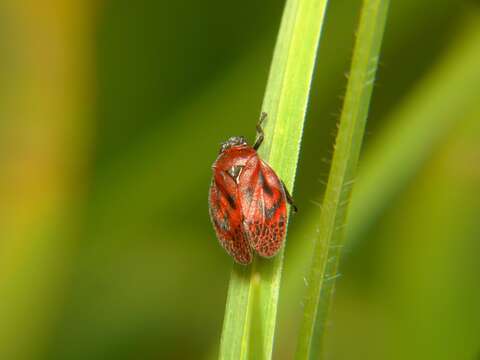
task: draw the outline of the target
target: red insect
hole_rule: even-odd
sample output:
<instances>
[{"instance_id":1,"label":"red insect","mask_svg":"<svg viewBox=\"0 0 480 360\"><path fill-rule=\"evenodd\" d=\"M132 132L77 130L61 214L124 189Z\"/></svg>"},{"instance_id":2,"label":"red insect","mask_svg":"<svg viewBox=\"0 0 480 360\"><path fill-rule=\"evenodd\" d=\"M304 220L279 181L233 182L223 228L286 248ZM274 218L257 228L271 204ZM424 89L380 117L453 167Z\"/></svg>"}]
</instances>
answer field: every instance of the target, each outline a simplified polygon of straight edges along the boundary
<instances>
[{"instance_id":1,"label":"red insect","mask_svg":"<svg viewBox=\"0 0 480 360\"><path fill-rule=\"evenodd\" d=\"M291 197L283 183L269 165L259 158L257 150L262 143L264 135L261 125L267 115L263 112L257 127L257 138L253 147L248 145L244 137L232 137L222 144L219 155L213 165L213 177L209 194L209 200L210 216L218 238L221 244L230 255L240 264L249 264L253 257L253 250L262 257L272 257L278 252L284 241L286 229L287 213L287 201L297 211Z\"/></svg>"}]
</instances>

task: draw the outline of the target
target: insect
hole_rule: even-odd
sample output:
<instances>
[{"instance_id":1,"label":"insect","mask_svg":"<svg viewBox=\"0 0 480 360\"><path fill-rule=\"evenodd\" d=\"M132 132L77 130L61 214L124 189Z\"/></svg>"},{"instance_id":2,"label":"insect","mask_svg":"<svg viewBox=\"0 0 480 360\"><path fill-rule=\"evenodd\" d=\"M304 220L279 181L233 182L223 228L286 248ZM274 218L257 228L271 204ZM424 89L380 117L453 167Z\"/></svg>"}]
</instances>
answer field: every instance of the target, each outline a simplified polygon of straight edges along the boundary
<instances>
[{"instance_id":1,"label":"insect","mask_svg":"<svg viewBox=\"0 0 480 360\"><path fill-rule=\"evenodd\" d=\"M287 212L287 202L297 211L292 198L284 184L278 177L272 168L260 158L257 152L263 141L264 135L262 124L267 116L266 112L262 114L256 127L257 131L256 141L253 146L248 145L244 137L238 136L229 138L226 142L222 143L219 154L212 167L213 175L209 193L209 210L211 219L218 238L221 244L237 263L246 265L252 261L254 252L263 257L271 257L277 254L283 244L286 232Z\"/></svg>"}]
</instances>

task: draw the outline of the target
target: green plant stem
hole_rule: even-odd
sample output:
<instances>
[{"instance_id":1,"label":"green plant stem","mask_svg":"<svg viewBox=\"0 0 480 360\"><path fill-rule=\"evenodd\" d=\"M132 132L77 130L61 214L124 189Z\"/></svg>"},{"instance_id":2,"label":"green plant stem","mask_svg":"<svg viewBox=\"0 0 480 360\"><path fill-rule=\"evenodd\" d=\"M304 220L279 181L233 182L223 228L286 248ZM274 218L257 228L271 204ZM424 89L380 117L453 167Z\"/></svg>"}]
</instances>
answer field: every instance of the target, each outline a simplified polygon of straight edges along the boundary
<instances>
[{"instance_id":1,"label":"green plant stem","mask_svg":"<svg viewBox=\"0 0 480 360\"><path fill-rule=\"evenodd\" d=\"M478 91L471 91L480 85L480 73L478 62L480 55L480 27L478 14L474 13L471 18L467 18L465 29L456 36L453 45L448 47L446 55L418 85L385 123L386 127L376 135L376 140L367 148L353 193L349 221L346 232L346 246L352 246L371 227L375 220L395 197L411 180L454 126L461 122L465 115L479 104ZM365 211L364 203L368 203L368 211Z\"/></svg>"},{"instance_id":2,"label":"green plant stem","mask_svg":"<svg viewBox=\"0 0 480 360\"><path fill-rule=\"evenodd\" d=\"M340 122L331 168L319 223L320 227L320 232L315 244L312 263L308 279L303 322L300 331L296 359L318 359L321 354L321 347L327 315L330 305L339 260L340 250L343 245L343 228L346 222L347 204L350 197L351 187L355 172L363 137L378 61L382 38L384 30L388 6L388 0L365 0L362 8L347 89Z\"/></svg>"},{"instance_id":3,"label":"green plant stem","mask_svg":"<svg viewBox=\"0 0 480 360\"><path fill-rule=\"evenodd\" d=\"M259 152L261 157L269 163L283 180L290 192L293 187L307 103L320 34L327 2L326 0L288 0L284 12L271 67L262 110L268 114L265 130L265 140ZM234 264L229 287L220 350L220 359L271 359L272 353L280 282L283 260L283 250L273 259L264 259L256 258L250 267Z\"/></svg>"}]
</instances>

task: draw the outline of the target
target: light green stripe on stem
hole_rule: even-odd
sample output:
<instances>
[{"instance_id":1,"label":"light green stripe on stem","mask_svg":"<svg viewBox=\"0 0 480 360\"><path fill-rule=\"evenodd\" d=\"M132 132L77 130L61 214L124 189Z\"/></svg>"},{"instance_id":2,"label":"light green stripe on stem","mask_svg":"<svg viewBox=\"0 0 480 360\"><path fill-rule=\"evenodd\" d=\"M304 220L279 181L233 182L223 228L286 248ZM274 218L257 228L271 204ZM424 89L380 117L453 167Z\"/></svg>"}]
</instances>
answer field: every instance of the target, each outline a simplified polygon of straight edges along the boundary
<instances>
[{"instance_id":1,"label":"light green stripe on stem","mask_svg":"<svg viewBox=\"0 0 480 360\"><path fill-rule=\"evenodd\" d=\"M265 126L265 140L259 151L260 156L270 164L291 192L293 187L305 115L321 29L323 23L327 0L287 0L275 49L262 110L269 114ZM219 355L219 359L270 359L272 355L279 290L283 260L283 249L274 259L256 258L251 266L247 267L235 264L232 271L229 287Z\"/></svg>"},{"instance_id":2,"label":"light green stripe on stem","mask_svg":"<svg viewBox=\"0 0 480 360\"><path fill-rule=\"evenodd\" d=\"M344 238L342 229L346 221L347 205L351 191L351 183L354 177L364 132L378 61L388 8L388 0L365 0L362 8L346 94L339 125L331 168L319 223L320 232L314 247L312 263L308 277L303 321L300 331L296 356L297 359L318 359L321 355L322 340L336 276L340 252Z\"/></svg>"}]
</instances>

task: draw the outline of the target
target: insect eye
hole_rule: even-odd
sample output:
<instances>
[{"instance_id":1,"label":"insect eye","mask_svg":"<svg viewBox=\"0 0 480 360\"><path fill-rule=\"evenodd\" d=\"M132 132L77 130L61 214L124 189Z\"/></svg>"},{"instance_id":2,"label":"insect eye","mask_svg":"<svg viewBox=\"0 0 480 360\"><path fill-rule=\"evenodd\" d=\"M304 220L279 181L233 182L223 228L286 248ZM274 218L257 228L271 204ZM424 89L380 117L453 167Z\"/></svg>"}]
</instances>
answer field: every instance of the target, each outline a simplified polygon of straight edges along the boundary
<instances>
[{"instance_id":1,"label":"insect eye","mask_svg":"<svg viewBox=\"0 0 480 360\"><path fill-rule=\"evenodd\" d=\"M228 139L226 142L222 143L219 153L221 153L225 151L234 146L247 145L247 143L244 137L242 136L236 136Z\"/></svg>"}]
</instances>

